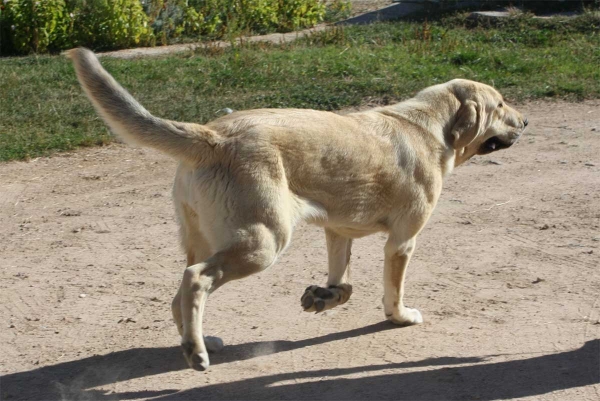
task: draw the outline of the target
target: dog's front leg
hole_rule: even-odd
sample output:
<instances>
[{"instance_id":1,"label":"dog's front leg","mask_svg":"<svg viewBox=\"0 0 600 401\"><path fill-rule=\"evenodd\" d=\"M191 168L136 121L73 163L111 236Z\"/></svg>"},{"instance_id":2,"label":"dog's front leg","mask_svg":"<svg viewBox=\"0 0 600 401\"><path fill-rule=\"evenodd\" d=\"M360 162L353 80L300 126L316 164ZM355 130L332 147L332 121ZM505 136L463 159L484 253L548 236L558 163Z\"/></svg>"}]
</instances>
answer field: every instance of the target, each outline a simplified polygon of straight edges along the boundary
<instances>
[{"instance_id":1,"label":"dog's front leg","mask_svg":"<svg viewBox=\"0 0 600 401\"><path fill-rule=\"evenodd\" d=\"M352 239L341 236L328 229L325 229L328 253L328 261L329 271L328 275L327 288L320 287L316 285L309 286L305 291L301 298L301 303L305 311L310 312L320 312L330 309L347 302L352 293L352 287L347 281L351 253Z\"/></svg>"},{"instance_id":2,"label":"dog's front leg","mask_svg":"<svg viewBox=\"0 0 600 401\"><path fill-rule=\"evenodd\" d=\"M383 301L386 318L396 324L403 325L410 325L422 323L423 320L420 312L416 309L405 307L403 301L405 276L407 267L415 247L416 243L415 237L405 240L400 240L392 233L385 246L384 250L385 254L384 271L384 296Z\"/></svg>"}]
</instances>

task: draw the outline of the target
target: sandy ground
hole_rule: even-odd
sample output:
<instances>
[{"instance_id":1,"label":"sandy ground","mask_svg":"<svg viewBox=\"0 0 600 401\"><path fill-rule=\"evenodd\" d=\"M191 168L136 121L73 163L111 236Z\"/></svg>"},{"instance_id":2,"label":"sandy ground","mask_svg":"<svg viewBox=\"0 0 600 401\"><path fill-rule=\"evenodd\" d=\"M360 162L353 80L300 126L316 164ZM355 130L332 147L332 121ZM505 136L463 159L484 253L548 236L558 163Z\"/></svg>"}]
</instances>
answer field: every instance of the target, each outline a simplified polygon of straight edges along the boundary
<instances>
[{"instance_id":1,"label":"sandy ground","mask_svg":"<svg viewBox=\"0 0 600 401\"><path fill-rule=\"evenodd\" d=\"M326 263L324 236L317 227L300 226L291 247L273 268L258 275L224 286L209 299L205 321L205 333L222 337L227 347L212 356L212 367L203 374L186 368L178 346L178 335L170 315L170 301L177 288L186 261L179 247L169 191L176 163L161 154L118 144L23 162L0 164L0 399L5 400L95 400L286 399L493 400L498 399L597 400L600 393L600 101L580 103L532 103L520 106L530 117L530 130L514 148L471 161L450 176L436 211L420 238L408 273L407 304L421 309L426 323L401 329L385 322L381 305L383 234L355 241L352 271L354 294L347 304L319 315L303 313L298 300L308 285L325 283Z\"/></svg>"}]
</instances>

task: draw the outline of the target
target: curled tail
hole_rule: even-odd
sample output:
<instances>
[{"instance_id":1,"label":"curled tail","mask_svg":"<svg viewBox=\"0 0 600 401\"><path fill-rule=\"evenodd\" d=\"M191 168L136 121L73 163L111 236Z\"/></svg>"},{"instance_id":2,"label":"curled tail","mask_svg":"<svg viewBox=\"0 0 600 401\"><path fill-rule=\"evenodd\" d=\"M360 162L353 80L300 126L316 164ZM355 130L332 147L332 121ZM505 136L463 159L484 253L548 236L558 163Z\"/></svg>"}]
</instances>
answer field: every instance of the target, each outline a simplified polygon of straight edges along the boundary
<instances>
[{"instance_id":1,"label":"curled tail","mask_svg":"<svg viewBox=\"0 0 600 401\"><path fill-rule=\"evenodd\" d=\"M67 56L73 60L78 79L82 87L100 115L111 129L115 133L126 141L158 149L181 161L194 165L210 163L216 159L215 148L221 140L218 134L204 126L198 124L182 123L161 119L152 115L131 96L102 66L93 52L83 48L78 48L67 51Z\"/></svg>"}]
</instances>

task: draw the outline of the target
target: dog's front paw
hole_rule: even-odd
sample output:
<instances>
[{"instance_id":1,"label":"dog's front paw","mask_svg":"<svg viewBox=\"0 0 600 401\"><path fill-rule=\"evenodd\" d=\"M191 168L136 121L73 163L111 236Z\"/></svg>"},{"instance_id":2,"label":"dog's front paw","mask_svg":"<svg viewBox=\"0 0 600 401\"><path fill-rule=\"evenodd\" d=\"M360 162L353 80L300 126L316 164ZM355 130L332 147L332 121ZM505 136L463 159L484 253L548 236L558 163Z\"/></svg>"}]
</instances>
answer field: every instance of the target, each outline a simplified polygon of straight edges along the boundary
<instances>
[{"instance_id":1,"label":"dog's front paw","mask_svg":"<svg viewBox=\"0 0 600 401\"><path fill-rule=\"evenodd\" d=\"M386 318L395 324L405 326L414 325L422 323L423 319L421 313L417 309L405 307L398 310L394 310L393 312L389 313L386 312Z\"/></svg>"},{"instance_id":2,"label":"dog's front paw","mask_svg":"<svg viewBox=\"0 0 600 401\"><path fill-rule=\"evenodd\" d=\"M301 304L305 312L314 312L318 313L330 309L347 302L352 292L352 286L348 284L341 284L337 286L330 286L329 288L325 288L314 285L307 288L301 298Z\"/></svg>"}]
</instances>

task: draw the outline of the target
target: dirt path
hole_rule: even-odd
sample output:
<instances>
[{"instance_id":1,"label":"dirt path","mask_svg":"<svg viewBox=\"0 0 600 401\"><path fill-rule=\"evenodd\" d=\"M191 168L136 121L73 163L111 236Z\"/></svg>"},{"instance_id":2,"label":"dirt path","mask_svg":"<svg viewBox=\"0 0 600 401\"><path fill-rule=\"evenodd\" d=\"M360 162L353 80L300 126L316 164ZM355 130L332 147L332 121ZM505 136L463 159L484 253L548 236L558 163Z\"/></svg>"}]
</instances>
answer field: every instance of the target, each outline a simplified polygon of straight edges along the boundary
<instances>
[{"instance_id":1,"label":"dirt path","mask_svg":"<svg viewBox=\"0 0 600 401\"><path fill-rule=\"evenodd\" d=\"M206 334L222 336L227 348L212 357L211 369L203 374L185 368L169 308L184 266L184 257L179 249L169 191L176 163L155 152L114 145L34 160L0 164L0 400L90 400L291 399L490 400L494 399L597 400L600 394L600 103L532 103L521 107L529 116L531 130L513 149L477 159L456 170L448 181L435 214L421 236L408 274L407 303L422 310L425 324L400 329L382 321L382 234L356 241L353 251L353 297L344 306L319 315L302 313L299 299L306 286L325 282L326 259L323 233L315 227L300 226L290 249L270 271L225 286L209 299L205 324Z\"/></svg>"}]
</instances>

